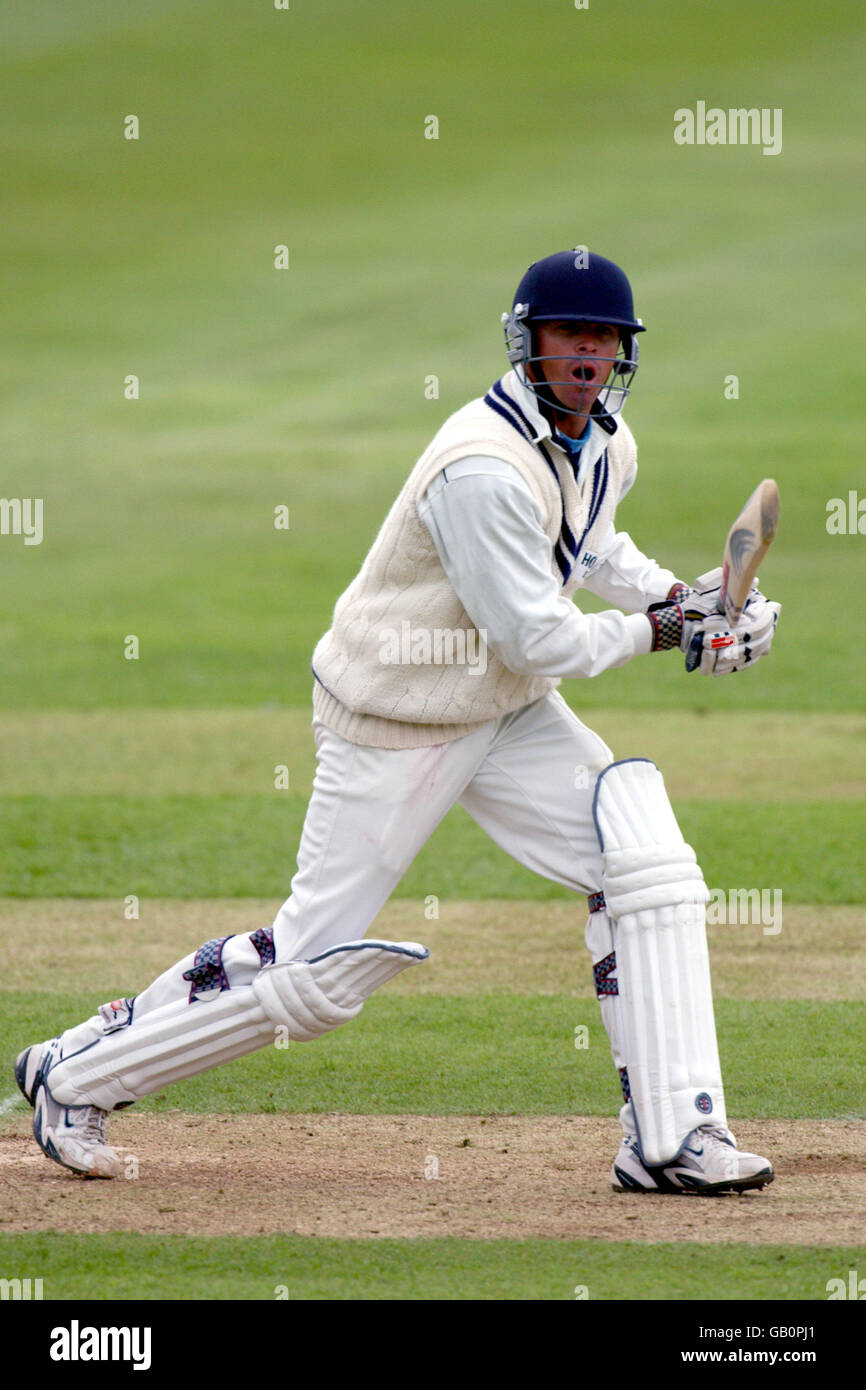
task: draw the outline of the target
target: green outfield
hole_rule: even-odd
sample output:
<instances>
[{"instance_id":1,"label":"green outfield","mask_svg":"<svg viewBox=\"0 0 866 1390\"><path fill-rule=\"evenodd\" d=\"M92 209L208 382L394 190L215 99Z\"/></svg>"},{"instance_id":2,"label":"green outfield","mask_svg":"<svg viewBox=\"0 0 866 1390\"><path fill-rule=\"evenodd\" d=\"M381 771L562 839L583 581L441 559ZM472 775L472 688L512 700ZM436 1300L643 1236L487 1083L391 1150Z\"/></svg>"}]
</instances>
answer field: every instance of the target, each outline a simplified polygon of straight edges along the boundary
<instances>
[{"instance_id":1,"label":"green outfield","mask_svg":"<svg viewBox=\"0 0 866 1390\"><path fill-rule=\"evenodd\" d=\"M822 9L804 0L645 0L631 5L439 0L249 6L241 0L153 0L144 13L96 0L85 8L50 1L4 15L2 239L2 499L41 499L42 536L30 545L0 499L0 1062L0 1171L11 1195L0 1215L0 1278L50 1277L46 1298L571 1299L732 1299L825 1299L827 1281L866 1261L866 979L864 535L828 532L831 499L866 496L857 378L863 341L858 42L865 24L855 0ZM508 860L458 807L421 852L376 925L377 934L429 943L432 959L375 996L358 1021L309 1048L270 1049L157 1095L115 1121L133 1181L85 1185L37 1155L10 1071L16 1052L149 979L206 938L265 926L288 891L313 768L310 654L412 464L444 417L506 370L498 317L530 260L581 243L624 264L647 330L628 418L639 443L640 477L617 517L642 548L687 580L716 565L727 524L760 477L775 476L783 497L780 534L760 579L784 610L770 659L723 682L688 676L672 653L561 687L572 708L622 756L655 758L711 889L766 892L779 914L709 926L720 1043L734 1129L778 1158L778 1181L761 1196L714 1203L616 1199L607 1184L619 1097L582 940L586 904ZM676 145L674 112L697 104L783 111L783 149Z\"/></svg>"},{"instance_id":2,"label":"green outfield","mask_svg":"<svg viewBox=\"0 0 866 1390\"><path fill-rule=\"evenodd\" d=\"M71 1287L84 1299L163 1299L179 1293L186 1299L323 1300L449 1300L459 1288L471 1287L473 1298L483 1300L569 1300L640 1298L655 1300L689 1299L696 1279L726 1300L740 1300L745 1277L752 1298L810 1299L825 1288L828 1267L826 1252L817 1248L727 1246L711 1248L558 1240L468 1242L449 1238L369 1241L294 1237L247 1239L156 1239L126 1234L121 1250L106 1236L63 1236L53 1240L6 1237L5 1269L51 1266L43 1296L64 1298ZM862 1249L838 1250L843 1265L862 1258Z\"/></svg>"}]
</instances>

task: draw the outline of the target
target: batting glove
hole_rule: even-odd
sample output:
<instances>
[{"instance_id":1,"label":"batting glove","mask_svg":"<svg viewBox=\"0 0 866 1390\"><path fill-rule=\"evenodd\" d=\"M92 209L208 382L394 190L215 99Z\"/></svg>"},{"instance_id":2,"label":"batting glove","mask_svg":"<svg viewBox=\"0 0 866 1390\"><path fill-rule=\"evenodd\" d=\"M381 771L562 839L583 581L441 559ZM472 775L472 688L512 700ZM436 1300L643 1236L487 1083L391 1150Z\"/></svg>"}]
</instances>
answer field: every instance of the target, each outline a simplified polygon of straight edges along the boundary
<instances>
[{"instance_id":1,"label":"batting glove","mask_svg":"<svg viewBox=\"0 0 866 1390\"><path fill-rule=\"evenodd\" d=\"M770 650L781 609L780 603L768 601L756 591L748 600L739 622L731 628L724 614L715 614L697 621L685 621L681 645L687 653L687 670L698 669L705 675L721 676L741 670L753 665Z\"/></svg>"},{"instance_id":2,"label":"batting glove","mask_svg":"<svg viewBox=\"0 0 866 1390\"><path fill-rule=\"evenodd\" d=\"M653 605L646 611L654 631L652 650L662 650L678 647L686 653L686 670L700 669L704 675L725 675L753 664L769 651L781 608L779 603L769 603L754 584L739 622L732 629L719 607L723 569L718 567L697 578L691 589L680 583L673 585L665 601Z\"/></svg>"}]
</instances>

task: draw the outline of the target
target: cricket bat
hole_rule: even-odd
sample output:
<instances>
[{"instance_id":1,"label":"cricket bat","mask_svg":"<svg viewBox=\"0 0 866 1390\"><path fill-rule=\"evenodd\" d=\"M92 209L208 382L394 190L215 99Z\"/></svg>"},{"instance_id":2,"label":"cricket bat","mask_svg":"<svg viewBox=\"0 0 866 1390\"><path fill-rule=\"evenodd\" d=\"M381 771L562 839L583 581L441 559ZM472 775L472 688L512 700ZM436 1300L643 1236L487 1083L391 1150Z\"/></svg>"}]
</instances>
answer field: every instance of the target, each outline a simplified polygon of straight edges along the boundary
<instances>
[{"instance_id":1,"label":"cricket bat","mask_svg":"<svg viewBox=\"0 0 866 1390\"><path fill-rule=\"evenodd\" d=\"M778 485L773 479L764 479L751 495L731 527L726 540L723 557L723 571L718 610L724 613L731 627L739 621L758 570L777 532L780 504ZM702 635L697 633L690 646L686 659L686 671L694 670L700 663L702 648Z\"/></svg>"}]
</instances>

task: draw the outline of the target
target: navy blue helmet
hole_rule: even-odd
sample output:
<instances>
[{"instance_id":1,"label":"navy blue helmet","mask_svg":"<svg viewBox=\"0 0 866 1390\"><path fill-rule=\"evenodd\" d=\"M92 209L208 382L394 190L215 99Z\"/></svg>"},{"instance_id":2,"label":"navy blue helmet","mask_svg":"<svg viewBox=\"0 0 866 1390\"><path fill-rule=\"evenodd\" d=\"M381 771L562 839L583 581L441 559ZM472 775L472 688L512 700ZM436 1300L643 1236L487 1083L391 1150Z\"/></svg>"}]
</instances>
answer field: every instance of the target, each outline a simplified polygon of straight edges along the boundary
<instances>
[{"instance_id":1,"label":"navy blue helmet","mask_svg":"<svg viewBox=\"0 0 866 1390\"><path fill-rule=\"evenodd\" d=\"M534 326L545 321L569 321L611 325L619 330L620 344L616 357L608 359L611 367L604 387L599 395L593 413L608 420L622 409L638 366L637 333L645 331L641 320L635 316L630 283L621 268L607 259L582 247L560 252L531 264L519 283L511 312L502 315L508 357L514 368L523 368L523 377L543 405L565 414L579 412L566 410L549 387L574 384L572 378L567 381L544 380L535 383L525 371L526 364L569 359L537 355Z\"/></svg>"}]
</instances>

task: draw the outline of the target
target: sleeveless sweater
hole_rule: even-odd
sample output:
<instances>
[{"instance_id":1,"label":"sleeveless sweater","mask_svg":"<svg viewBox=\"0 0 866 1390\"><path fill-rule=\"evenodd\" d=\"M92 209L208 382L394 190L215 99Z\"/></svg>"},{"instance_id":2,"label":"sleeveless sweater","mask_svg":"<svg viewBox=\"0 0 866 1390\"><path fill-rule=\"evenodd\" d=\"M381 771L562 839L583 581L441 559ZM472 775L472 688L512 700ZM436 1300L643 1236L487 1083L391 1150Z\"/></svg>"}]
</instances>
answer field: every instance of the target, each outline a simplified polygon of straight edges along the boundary
<instances>
[{"instance_id":1,"label":"sleeveless sweater","mask_svg":"<svg viewBox=\"0 0 866 1390\"><path fill-rule=\"evenodd\" d=\"M434 478L451 463L475 455L498 457L518 469L535 499L551 548L551 568L566 598L582 585L584 573L577 561L587 551L598 553L613 521L616 503L636 470L636 445L624 421L595 425L584 450L579 487L569 457L548 436L543 417L528 407L526 388L511 371L483 397L470 402L447 419L414 466L384 522L358 574L336 603L331 627L316 646L313 659L315 713L323 723L353 743L386 748L422 747L463 737L485 723L534 702L559 684L559 678L514 673L487 649L485 670L470 665L481 639L442 567L432 537L418 514L418 504ZM429 634L427 661L410 652L405 633ZM508 584L508 575L491 575L491 584Z\"/></svg>"}]
</instances>

